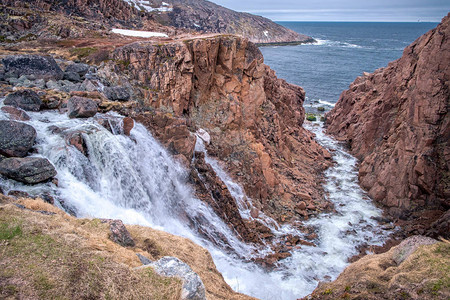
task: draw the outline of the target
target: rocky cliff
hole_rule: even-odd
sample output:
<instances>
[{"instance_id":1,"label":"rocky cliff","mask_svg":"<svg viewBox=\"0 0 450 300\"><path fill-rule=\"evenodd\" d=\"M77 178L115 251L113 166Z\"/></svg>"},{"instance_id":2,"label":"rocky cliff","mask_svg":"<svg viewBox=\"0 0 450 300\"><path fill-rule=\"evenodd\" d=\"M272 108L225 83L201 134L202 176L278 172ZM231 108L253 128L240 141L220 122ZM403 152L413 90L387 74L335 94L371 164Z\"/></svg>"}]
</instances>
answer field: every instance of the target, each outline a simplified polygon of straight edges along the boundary
<instances>
[{"instance_id":1,"label":"rocky cliff","mask_svg":"<svg viewBox=\"0 0 450 300\"><path fill-rule=\"evenodd\" d=\"M212 139L207 151L220 159L238 182L242 183L248 196L257 201L259 208L279 219L307 218L309 214L322 210L327 205L322 201L321 188L318 179L320 172L328 165L329 153L315 142L312 135L302 128L304 117L303 101L305 92L300 88L277 78L271 69L263 63L263 57L255 45L246 39L230 36L218 36L213 38L196 39L160 45L141 42L132 44L116 49L112 55L113 60L102 69L106 77L110 74L123 73L143 87L143 107L165 112L165 119L175 118L187 120L184 126L192 131L202 128L207 131ZM175 142L171 139L174 154L182 154L187 163L193 158L193 142ZM184 141L189 141L188 129L179 135ZM155 134L164 140L164 135ZM176 122L178 129L182 124Z\"/></svg>"},{"instance_id":2,"label":"rocky cliff","mask_svg":"<svg viewBox=\"0 0 450 300\"><path fill-rule=\"evenodd\" d=\"M179 34L202 34L207 33L234 34L243 36L256 43L304 43L314 41L309 37L292 31L265 18L245 13L236 12L225 8L208 1L200 0L180 1L176 0L164 2L159 0L114 0L110 1L100 0L69 0L65 1L45 0L24 1L10 0L2 1L0 32L3 41L32 40L38 38L74 38L94 36L107 36L112 28L132 29L163 32L173 37Z\"/></svg>"},{"instance_id":3,"label":"rocky cliff","mask_svg":"<svg viewBox=\"0 0 450 300\"><path fill-rule=\"evenodd\" d=\"M210 33L234 34L242 36L247 38L254 43L304 43L314 41L311 37L299 34L280 25L273 22L266 18L246 13L236 12L208 1L202 0L169 0L168 2L174 9L163 14L159 12L154 14L156 20L166 21L170 25L174 27ZM157 4L158 0L153 0L149 2Z\"/></svg>"},{"instance_id":4,"label":"rocky cliff","mask_svg":"<svg viewBox=\"0 0 450 300\"><path fill-rule=\"evenodd\" d=\"M357 78L350 86L349 90L343 92L336 106L327 116L328 132L341 140L348 142L352 153L360 159L359 177L362 187L369 191L369 195L376 201L384 205L394 215L407 218L411 211L426 209L437 209L441 211L450 208L450 147L449 87L450 69L450 16L446 16L437 27L422 36L404 50L403 55L400 59L391 63L387 67ZM434 219L443 213L436 212Z\"/></svg>"},{"instance_id":5,"label":"rocky cliff","mask_svg":"<svg viewBox=\"0 0 450 300\"><path fill-rule=\"evenodd\" d=\"M198 197L208 204L243 241L272 247L275 253L261 263L271 266L279 259L289 256L289 249L302 243L311 244L316 237L310 228L303 228L302 221L325 210L333 209L322 195L321 173L330 163L330 154L315 142L312 134L302 128L304 90L277 78L272 70L264 64L262 56L256 45L241 37L219 35L172 41L141 41L122 46L123 40L116 43L105 44L98 65L93 66L64 59L73 59L74 50L85 50L65 41L56 50L44 43L32 51L53 52L60 57L57 64L53 58L36 55L10 55L3 58L3 68L0 73L4 85L1 90L14 105L21 107L33 105L33 109L59 109L64 112L68 110L71 117L92 117L97 113L113 110L133 118L147 127L153 134L190 172L189 179ZM208 155L217 159L224 169L243 187L248 198L236 199L216 170L207 162L202 151L195 151L195 144L201 140L198 136L205 141ZM263 222L264 213L282 223L291 223L306 233L307 242L291 235L276 238ZM66 137L68 142L86 156L86 144L81 133ZM12 158L5 160L3 173L13 178L10 171L17 169ZM130 118L120 132L129 133L133 125ZM239 205L249 210L249 217L242 217ZM97 120L104 128L111 128L107 121ZM191 219L192 224L204 224L203 219ZM90 56L79 55L78 59L88 60ZM227 243L214 238L220 245ZM19 90L12 93L13 85ZM19 51L28 52L26 46ZM22 117L19 110L16 117Z\"/></svg>"}]
</instances>

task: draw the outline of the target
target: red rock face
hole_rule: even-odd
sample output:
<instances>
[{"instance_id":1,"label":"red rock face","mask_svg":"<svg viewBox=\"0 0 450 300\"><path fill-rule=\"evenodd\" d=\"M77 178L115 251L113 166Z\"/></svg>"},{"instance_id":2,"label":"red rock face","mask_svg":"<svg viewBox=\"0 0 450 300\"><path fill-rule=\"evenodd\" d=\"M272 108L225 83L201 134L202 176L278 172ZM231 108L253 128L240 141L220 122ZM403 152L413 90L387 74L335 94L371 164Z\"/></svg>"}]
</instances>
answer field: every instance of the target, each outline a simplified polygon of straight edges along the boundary
<instances>
[{"instance_id":1,"label":"red rock face","mask_svg":"<svg viewBox=\"0 0 450 300\"><path fill-rule=\"evenodd\" d=\"M343 92L336 106L327 116L328 133L349 143L352 153L362 160L359 171L359 176L362 187L369 191L370 196L375 200L390 208L392 213L399 214L409 210L437 207L448 209L450 205L450 151L449 147L450 135L449 101L450 59L450 15L445 17L439 26L422 36L404 50L402 58L371 74L359 77L352 83L349 90Z\"/></svg>"},{"instance_id":2,"label":"red rock face","mask_svg":"<svg viewBox=\"0 0 450 300\"><path fill-rule=\"evenodd\" d=\"M192 159L195 140L190 133L200 128L204 129L211 135L211 143L208 147L209 154L224 162L229 172L244 188L248 196L256 200L257 208L271 214L279 220L288 221L294 217L303 219L325 207L319 177L321 172L328 164L329 153L314 141L312 134L302 128L304 117L303 101L305 95L303 89L280 80L270 68L263 64L262 54L255 45L242 38L231 36L215 36L159 45L141 42L118 48L112 55L113 59L100 71L106 74L125 72L141 86L144 94L143 105L154 112L140 115L137 121L144 123L164 145L176 155L182 154L187 165ZM304 200L310 209L299 210L296 205Z\"/></svg>"}]
</instances>

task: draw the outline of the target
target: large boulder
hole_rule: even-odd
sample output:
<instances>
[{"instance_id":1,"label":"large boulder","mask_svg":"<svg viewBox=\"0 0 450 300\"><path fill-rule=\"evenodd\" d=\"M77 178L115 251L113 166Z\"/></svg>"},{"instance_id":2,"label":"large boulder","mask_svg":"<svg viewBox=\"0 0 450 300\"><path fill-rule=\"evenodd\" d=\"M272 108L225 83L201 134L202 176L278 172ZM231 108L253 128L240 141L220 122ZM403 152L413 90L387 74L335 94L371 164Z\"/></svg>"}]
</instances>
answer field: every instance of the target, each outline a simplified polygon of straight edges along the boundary
<instances>
[{"instance_id":1,"label":"large boulder","mask_svg":"<svg viewBox=\"0 0 450 300\"><path fill-rule=\"evenodd\" d=\"M181 299L186 300L202 300L206 299L205 292L205 288L203 283L200 277L185 263L179 259L175 257L170 257L166 256L155 262L150 265L154 268L157 273L163 276L174 277L180 278L183 282Z\"/></svg>"},{"instance_id":2,"label":"large boulder","mask_svg":"<svg viewBox=\"0 0 450 300\"><path fill-rule=\"evenodd\" d=\"M44 158L32 157L28 157L24 158L9 158L5 159L0 162L0 174L12 179L25 183L30 184L34 184L46 181L57 175L57 173L54 167L48 160Z\"/></svg>"},{"instance_id":3,"label":"large boulder","mask_svg":"<svg viewBox=\"0 0 450 300\"><path fill-rule=\"evenodd\" d=\"M39 111L42 104L42 102L38 94L32 90L23 90L21 91L17 91L9 94L4 101L4 104L16 107L18 107L27 111Z\"/></svg>"},{"instance_id":4,"label":"large boulder","mask_svg":"<svg viewBox=\"0 0 450 300\"><path fill-rule=\"evenodd\" d=\"M13 156L24 157L33 145L36 137L36 130L31 126L27 124L19 122L14 121L0 120L0 154L10 157Z\"/></svg>"},{"instance_id":5,"label":"large boulder","mask_svg":"<svg viewBox=\"0 0 450 300\"><path fill-rule=\"evenodd\" d=\"M123 87L105 87L103 91L106 96L109 100L118 101L127 101L130 99L130 95L129 90Z\"/></svg>"},{"instance_id":6,"label":"large boulder","mask_svg":"<svg viewBox=\"0 0 450 300\"><path fill-rule=\"evenodd\" d=\"M67 107L68 107L68 113L70 118L86 118L94 116L97 112L98 107L95 101L89 98L80 97L78 96L74 96L69 99Z\"/></svg>"},{"instance_id":7,"label":"large boulder","mask_svg":"<svg viewBox=\"0 0 450 300\"><path fill-rule=\"evenodd\" d=\"M37 79L41 79L50 80L48 79L61 80L63 77L63 72L52 57L47 56L31 55L14 55L5 57L2 61L5 68L5 77L15 77L17 78L23 75L33 75Z\"/></svg>"}]
</instances>

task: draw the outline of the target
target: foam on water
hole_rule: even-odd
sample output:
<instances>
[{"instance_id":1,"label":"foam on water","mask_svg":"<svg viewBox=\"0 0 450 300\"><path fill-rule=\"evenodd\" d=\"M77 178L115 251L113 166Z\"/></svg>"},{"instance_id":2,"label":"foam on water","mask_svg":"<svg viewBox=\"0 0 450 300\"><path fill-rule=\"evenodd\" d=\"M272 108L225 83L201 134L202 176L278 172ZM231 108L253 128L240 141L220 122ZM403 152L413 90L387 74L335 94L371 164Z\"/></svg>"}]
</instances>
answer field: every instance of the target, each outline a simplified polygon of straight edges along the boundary
<instances>
[{"instance_id":1,"label":"foam on water","mask_svg":"<svg viewBox=\"0 0 450 300\"><path fill-rule=\"evenodd\" d=\"M48 193L54 196L59 205L76 212L79 217L95 217L121 219L126 223L148 226L186 237L205 247L210 251L217 267L227 281L235 290L263 299L295 299L308 294L316 287L318 281L329 275L336 277L347 264L347 258L357 253L356 247L365 243L379 245L387 234L377 231L377 224L370 217L380 215L380 211L374 207L357 184L356 160L341 149L338 143L323 134L320 127L310 126L324 146L335 150L334 157L337 164L326 172L327 183L325 188L329 195L329 200L335 203L337 214L323 214L304 225L315 227L319 236L316 247L303 246L293 252L291 257L281 262L278 270L267 272L249 260L253 257L259 256L271 250L242 243L221 219L203 202L195 198L187 182L189 173L175 161L141 124L135 124L130 137L121 134L119 125L114 134L102 127L93 119L69 119L66 115L51 111L30 113L31 120L26 122L37 130L36 153L32 155L46 157L53 163L58 172L58 186L48 183L31 186L0 178L0 184L5 192L12 190L22 190L34 195ZM235 199L243 218L251 219L250 210L253 205L240 186L231 179L218 162L206 155L206 159L227 186ZM302 236L293 226L280 226L272 219L261 213L258 219L269 226L276 236L288 232ZM81 133L86 143L87 157L66 142L67 136L73 133ZM111 124L120 122L122 117L115 114L99 114L95 117L109 118ZM50 126L57 126L61 132L52 133ZM197 144L197 150L207 152L202 144ZM7 119L6 115L1 112L0 119Z\"/></svg>"},{"instance_id":2,"label":"foam on water","mask_svg":"<svg viewBox=\"0 0 450 300\"><path fill-rule=\"evenodd\" d=\"M341 41L336 41L323 39L315 38L316 42L304 44L305 45L314 45L319 46L334 47L353 48L364 48L364 47L359 45Z\"/></svg>"}]
</instances>

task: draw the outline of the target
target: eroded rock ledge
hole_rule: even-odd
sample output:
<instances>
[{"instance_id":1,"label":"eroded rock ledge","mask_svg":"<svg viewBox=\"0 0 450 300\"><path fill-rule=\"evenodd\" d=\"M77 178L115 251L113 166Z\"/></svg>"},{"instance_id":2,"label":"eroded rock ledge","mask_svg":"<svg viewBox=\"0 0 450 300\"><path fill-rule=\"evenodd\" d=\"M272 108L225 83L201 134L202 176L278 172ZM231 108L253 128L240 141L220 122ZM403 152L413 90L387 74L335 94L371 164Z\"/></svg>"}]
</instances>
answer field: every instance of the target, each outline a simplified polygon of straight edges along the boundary
<instances>
[{"instance_id":1,"label":"eroded rock ledge","mask_svg":"<svg viewBox=\"0 0 450 300\"><path fill-rule=\"evenodd\" d=\"M302 128L304 117L304 90L277 78L271 69L263 63L263 58L257 47L246 39L233 36L217 36L212 38L196 39L173 43L156 45L151 43L139 42L116 49L112 55L112 59L100 72L118 84L122 81L111 74L125 73L134 85L140 85L143 93L142 106L154 111L140 114L137 119L147 125L174 153L183 155L187 163L193 158L193 144L195 140L189 133L202 127L212 136L207 152L223 161L233 177L244 186L247 195L256 201L258 207L281 221L287 221L294 217L303 219L325 207L319 178L321 173L329 164L330 154L313 140L312 134ZM300 202L306 202L306 206L299 207Z\"/></svg>"},{"instance_id":2,"label":"eroded rock ledge","mask_svg":"<svg viewBox=\"0 0 450 300\"><path fill-rule=\"evenodd\" d=\"M438 210L427 215L429 224L450 207L450 150L449 146L450 136L450 120L448 112L450 95L449 89L450 67L448 63L450 59L450 16L446 16L438 26L421 37L405 49L402 58L391 63L386 67L358 78L350 85L350 89L343 92L336 106L327 116L328 133L340 139L348 142L352 153L362 161L359 170L359 176L362 187L369 191L371 198L389 208L390 213L405 219L412 217L411 212L427 209ZM417 228L416 233L423 233L424 228ZM440 234L448 236L448 222L447 229Z\"/></svg>"}]
</instances>

